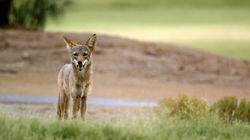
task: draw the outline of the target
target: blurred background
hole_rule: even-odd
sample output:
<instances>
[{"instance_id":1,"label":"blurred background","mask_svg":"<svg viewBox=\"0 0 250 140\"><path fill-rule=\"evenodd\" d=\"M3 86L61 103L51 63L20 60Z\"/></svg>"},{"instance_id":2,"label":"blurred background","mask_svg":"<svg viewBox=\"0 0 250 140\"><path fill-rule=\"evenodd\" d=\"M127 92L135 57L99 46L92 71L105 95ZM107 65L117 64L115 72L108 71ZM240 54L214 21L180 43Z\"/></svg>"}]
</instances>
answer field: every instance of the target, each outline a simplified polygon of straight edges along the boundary
<instances>
[{"instance_id":1,"label":"blurred background","mask_svg":"<svg viewBox=\"0 0 250 140\"><path fill-rule=\"evenodd\" d=\"M45 27L45 31L90 32L96 32L138 39L145 41L167 42L202 49L214 53L236 58L249 60L250 30L249 26L250 24L250 1L246 0L164 0L123 0L119 1L115 0L95 0L91 1L83 0L75 0L67 9L64 16L57 21L53 18L49 18Z\"/></svg>"},{"instance_id":2,"label":"blurred background","mask_svg":"<svg viewBox=\"0 0 250 140\"><path fill-rule=\"evenodd\" d=\"M6 9L5 3L11 2L11 8L9 17L10 23L19 24L28 28L42 29L46 32L93 32L102 33L110 35L116 35L146 41L167 42L186 46L193 47L214 53L226 56L240 59L249 60L250 25L250 9L250 0L161 0L85 0L64 0L58 1L54 0L50 1L46 0L37 1L23 0L1 0L2 10ZM3 16L6 12L1 12Z\"/></svg>"},{"instance_id":3,"label":"blurred background","mask_svg":"<svg viewBox=\"0 0 250 140\"><path fill-rule=\"evenodd\" d=\"M250 0L118 0L36 0L0 0L0 50L0 93L35 94L57 96L56 82L58 69L66 63L70 63L67 51L62 39L63 34L68 35L70 39L80 42L84 41L93 33L98 34L98 45L94 54L95 70L95 84L92 96L97 97L145 100L159 100L165 97L171 97L180 94L186 94L211 101L229 95L233 95L250 99L250 17Z\"/></svg>"}]
</instances>

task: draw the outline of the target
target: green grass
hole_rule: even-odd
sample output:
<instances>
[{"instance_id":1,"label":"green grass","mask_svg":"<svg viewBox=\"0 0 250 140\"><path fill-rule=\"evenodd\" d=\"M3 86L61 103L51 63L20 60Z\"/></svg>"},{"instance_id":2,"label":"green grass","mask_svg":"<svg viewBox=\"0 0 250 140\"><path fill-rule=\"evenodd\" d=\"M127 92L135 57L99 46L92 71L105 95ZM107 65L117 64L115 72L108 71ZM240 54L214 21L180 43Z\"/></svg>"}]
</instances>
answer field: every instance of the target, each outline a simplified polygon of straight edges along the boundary
<instances>
[{"instance_id":1,"label":"green grass","mask_svg":"<svg viewBox=\"0 0 250 140\"><path fill-rule=\"evenodd\" d=\"M191 46L196 48L202 50L215 54L232 57L232 58L236 58L244 60L250 60L249 51L250 53L250 41L234 41L228 40L224 41L211 40L207 41L197 41L187 42L189 41L183 42L178 42L180 45Z\"/></svg>"},{"instance_id":2,"label":"green grass","mask_svg":"<svg viewBox=\"0 0 250 140\"><path fill-rule=\"evenodd\" d=\"M246 140L250 138L250 126L246 124L238 122L234 122L231 124L226 124L218 118L214 117L205 117L200 119L184 120L173 119L159 120L141 120L126 122L120 122L96 121L83 122L81 121L72 121L42 120L34 118L15 117L11 117L6 115L0 114L0 139L6 140L10 139L12 140L19 139L17 140L28 139L81 139L102 140L113 139L117 140L124 139L155 140L180 139L227 139L227 140L240 138L242 140Z\"/></svg>"},{"instance_id":3,"label":"green grass","mask_svg":"<svg viewBox=\"0 0 250 140\"><path fill-rule=\"evenodd\" d=\"M246 0L206 0L202 1L198 0L160 0L156 1L150 0L136 0L138 1L128 0L119 1L113 0L107 0L101 1L95 0L91 1L83 0L78 0L68 7L64 16L56 20L50 17L46 25L45 31L50 31L55 32L59 31L66 32L91 32L102 33L112 35L117 35L145 41L154 41L176 43L181 45L193 47L214 53L240 59L250 60L250 55L246 54L250 49L250 1Z\"/></svg>"},{"instance_id":4,"label":"green grass","mask_svg":"<svg viewBox=\"0 0 250 140\"><path fill-rule=\"evenodd\" d=\"M78 32L85 31L104 31L106 32L120 29L123 30L129 29L132 31L137 29L141 30L149 28L162 28L166 27L171 28L177 28L180 26L216 26L220 25L225 26L250 26L250 19L248 18L250 15L250 11L248 7L246 8L197 8L183 7L181 8L177 7L165 9L164 8L150 9L125 9L127 10L110 9L78 10L73 7L72 6L65 14L63 18L56 20L50 18L48 22L45 30L50 31L74 31Z\"/></svg>"},{"instance_id":5,"label":"green grass","mask_svg":"<svg viewBox=\"0 0 250 140\"><path fill-rule=\"evenodd\" d=\"M98 0L94 0L90 1L86 0L76 0L72 2L79 4L83 8L94 8L92 7L102 8L106 9L106 7L114 9L121 9L138 8L143 8L143 10L146 6L147 8L162 7L182 6L189 6L195 7L193 6L204 7L211 7L217 6L230 7L245 6L249 6L250 4L250 2L247 0L200 0L135 0L119 0L121 1L113 0L101 0L103 1Z\"/></svg>"},{"instance_id":6,"label":"green grass","mask_svg":"<svg viewBox=\"0 0 250 140\"><path fill-rule=\"evenodd\" d=\"M132 139L141 140L157 140L190 139L194 140L207 139L207 140L214 139L219 139L232 140L237 139L246 140L250 139L250 127L249 123L250 119L249 112L250 102L245 99L239 100L235 97L226 97L212 104L209 104L202 100L195 98L189 98L185 95L181 95L176 99L172 99L170 98L164 99L160 102L158 107L154 108L155 113L142 118L132 119L126 119L118 121L98 120L83 121L79 120L67 120L61 121L53 119L47 119L47 120L14 115L11 116L0 111L0 139L8 140L19 139L65 139L80 139L103 140L108 140L112 139L117 140L125 139L128 140Z\"/></svg>"}]
</instances>

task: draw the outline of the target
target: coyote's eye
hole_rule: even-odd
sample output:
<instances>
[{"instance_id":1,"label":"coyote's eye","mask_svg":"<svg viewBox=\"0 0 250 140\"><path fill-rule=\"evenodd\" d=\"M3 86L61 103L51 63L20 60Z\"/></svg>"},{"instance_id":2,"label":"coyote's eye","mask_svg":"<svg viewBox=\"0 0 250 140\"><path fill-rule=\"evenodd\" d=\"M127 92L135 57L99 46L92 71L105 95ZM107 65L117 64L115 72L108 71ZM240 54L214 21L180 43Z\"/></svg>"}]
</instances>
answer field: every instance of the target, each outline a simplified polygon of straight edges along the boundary
<instances>
[{"instance_id":1,"label":"coyote's eye","mask_svg":"<svg viewBox=\"0 0 250 140\"><path fill-rule=\"evenodd\" d=\"M74 51L73 56L77 56L79 55L75 52Z\"/></svg>"},{"instance_id":2,"label":"coyote's eye","mask_svg":"<svg viewBox=\"0 0 250 140\"><path fill-rule=\"evenodd\" d=\"M89 53L84 52L83 55L84 56L86 57L88 54Z\"/></svg>"}]
</instances>

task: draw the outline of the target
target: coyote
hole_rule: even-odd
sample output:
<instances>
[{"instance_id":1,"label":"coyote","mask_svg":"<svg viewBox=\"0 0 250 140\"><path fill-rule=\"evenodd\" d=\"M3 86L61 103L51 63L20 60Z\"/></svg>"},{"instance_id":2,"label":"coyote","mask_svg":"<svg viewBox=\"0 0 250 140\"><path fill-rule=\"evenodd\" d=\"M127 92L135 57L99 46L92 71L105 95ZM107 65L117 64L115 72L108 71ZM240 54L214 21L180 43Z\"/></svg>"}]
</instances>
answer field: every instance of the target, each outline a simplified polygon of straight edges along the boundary
<instances>
[{"instance_id":1,"label":"coyote","mask_svg":"<svg viewBox=\"0 0 250 140\"><path fill-rule=\"evenodd\" d=\"M70 98L71 96L72 98L72 119L76 118L79 110L80 108L81 118L85 121L85 117L87 105L86 102L87 102L87 98L91 91L91 87L92 65L91 56L96 46L96 35L94 34L84 43L76 43L72 41L65 36L64 37L64 41L66 44L67 48L69 51L71 58L71 64L65 64L60 70L58 76L59 97L58 100L57 114L60 119L62 118L67 119L68 117L68 109Z\"/></svg>"}]
</instances>

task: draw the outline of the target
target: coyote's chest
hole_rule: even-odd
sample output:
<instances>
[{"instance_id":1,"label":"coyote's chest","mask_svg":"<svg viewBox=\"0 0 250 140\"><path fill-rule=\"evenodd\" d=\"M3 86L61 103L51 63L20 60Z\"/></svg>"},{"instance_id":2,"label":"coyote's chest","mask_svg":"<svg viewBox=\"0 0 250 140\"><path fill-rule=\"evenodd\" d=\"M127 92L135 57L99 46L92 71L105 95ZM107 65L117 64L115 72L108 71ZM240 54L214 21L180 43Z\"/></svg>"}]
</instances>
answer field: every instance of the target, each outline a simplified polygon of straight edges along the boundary
<instances>
[{"instance_id":1,"label":"coyote's chest","mask_svg":"<svg viewBox=\"0 0 250 140\"><path fill-rule=\"evenodd\" d=\"M73 88L71 91L71 96L76 97L83 97L83 89L81 89Z\"/></svg>"},{"instance_id":2,"label":"coyote's chest","mask_svg":"<svg viewBox=\"0 0 250 140\"><path fill-rule=\"evenodd\" d=\"M84 95L84 91L86 87L86 82L81 82L83 83L76 84L76 85L72 87L71 92L71 96L74 97L83 97Z\"/></svg>"}]
</instances>

